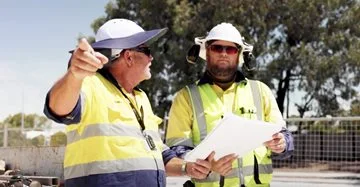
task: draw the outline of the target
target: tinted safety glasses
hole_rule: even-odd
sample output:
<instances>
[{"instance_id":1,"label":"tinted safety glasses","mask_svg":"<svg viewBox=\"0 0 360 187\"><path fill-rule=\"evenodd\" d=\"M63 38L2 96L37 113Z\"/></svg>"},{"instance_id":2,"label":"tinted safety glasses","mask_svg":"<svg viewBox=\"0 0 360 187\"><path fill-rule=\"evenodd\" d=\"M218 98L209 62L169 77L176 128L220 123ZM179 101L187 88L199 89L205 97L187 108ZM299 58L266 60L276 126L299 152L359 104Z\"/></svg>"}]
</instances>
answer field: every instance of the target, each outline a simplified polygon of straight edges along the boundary
<instances>
[{"instance_id":1,"label":"tinted safety glasses","mask_svg":"<svg viewBox=\"0 0 360 187\"><path fill-rule=\"evenodd\" d=\"M207 47L213 52L218 53L223 53L224 51L229 55L233 55L238 53L240 49L238 47L230 46L226 46L214 44L215 45L211 45Z\"/></svg>"}]
</instances>

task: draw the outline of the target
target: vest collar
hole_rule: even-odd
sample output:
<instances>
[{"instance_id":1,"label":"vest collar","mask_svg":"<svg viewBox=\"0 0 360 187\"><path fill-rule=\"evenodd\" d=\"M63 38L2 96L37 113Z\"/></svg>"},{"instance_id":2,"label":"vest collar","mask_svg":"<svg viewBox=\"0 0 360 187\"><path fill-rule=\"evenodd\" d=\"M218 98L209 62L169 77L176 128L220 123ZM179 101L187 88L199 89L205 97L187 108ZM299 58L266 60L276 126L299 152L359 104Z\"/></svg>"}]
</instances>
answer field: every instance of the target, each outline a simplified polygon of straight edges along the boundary
<instances>
[{"instance_id":1,"label":"vest collar","mask_svg":"<svg viewBox=\"0 0 360 187\"><path fill-rule=\"evenodd\" d=\"M212 78L208 73L207 71L206 71L203 76L202 76L197 84L197 85L210 84L214 84L214 82ZM235 80L234 82L238 83L243 82L246 86L247 81L244 75L239 71L237 71L236 74Z\"/></svg>"}]
</instances>

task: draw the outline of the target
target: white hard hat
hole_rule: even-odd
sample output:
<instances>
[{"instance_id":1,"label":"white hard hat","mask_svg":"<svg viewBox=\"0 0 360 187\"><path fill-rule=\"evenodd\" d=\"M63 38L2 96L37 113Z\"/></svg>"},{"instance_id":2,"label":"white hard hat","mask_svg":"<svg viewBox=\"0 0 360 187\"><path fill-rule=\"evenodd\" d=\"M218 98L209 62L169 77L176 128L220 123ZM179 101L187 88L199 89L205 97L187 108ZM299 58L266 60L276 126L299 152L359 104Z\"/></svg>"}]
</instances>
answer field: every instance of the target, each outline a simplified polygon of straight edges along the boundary
<instances>
[{"instance_id":1,"label":"white hard hat","mask_svg":"<svg viewBox=\"0 0 360 187\"><path fill-rule=\"evenodd\" d=\"M239 66L242 66L243 62L243 59L242 52L246 46L244 44L242 37L240 33L232 24L228 23L221 23L212 28L206 37L204 38L199 37L195 38L195 43L201 46L199 55L202 59L206 60L206 47L205 45L207 41L214 40L222 40L232 42L241 46L241 50L239 53Z\"/></svg>"},{"instance_id":2,"label":"white hard hat","mask_svg":"<svg viewBox=\"0 0 360 187\"><path fill-rule=\"evenodd\" d=\"M98 42L104 40L118 38L124 38L132 35L137 33L144 32L144 29L142 28L134 22L126 19L112 19L103 24L98 30L95 37L96 42Z\"/></svg>"},{"instance_id":3,"label":"white hard hat","mask_svg":"<svg viewBox=\"0 0 360 187\"><path fill-rule=\"evenodd\" d=\"M166 33L167 28L146 31L136 23L130 20L124 19L111 19L102 25L98 30L95 37L95 42L90 45L95 49L102 49L100 48L112 49L112 55L117 54L123 49L128 49L136 47L142 44L149 45Z\"/></svg>"}]
</instances>

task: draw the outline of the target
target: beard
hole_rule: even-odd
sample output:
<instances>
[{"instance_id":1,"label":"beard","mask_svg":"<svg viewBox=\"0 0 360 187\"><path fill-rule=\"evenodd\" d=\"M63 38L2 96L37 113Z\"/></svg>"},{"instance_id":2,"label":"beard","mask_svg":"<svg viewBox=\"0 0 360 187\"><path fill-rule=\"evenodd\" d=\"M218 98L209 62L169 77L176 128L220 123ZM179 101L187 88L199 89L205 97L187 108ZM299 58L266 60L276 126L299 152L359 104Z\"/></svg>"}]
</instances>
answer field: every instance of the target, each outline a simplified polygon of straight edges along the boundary
<instances>
[{"instance_id":1,"label":"beard","mask_svg":"<svg viewBox=\"0 0 360 187\"><path fill-rule=\"evenodd\" d=\"M232 81L236 75L236 73L238 69L238 63L231 63L227 62L226 64L222 63L212 62L214 63L208 63L207 66L207 71L211 77L212 77L215 82L223 83L227 83Z\"/></svg>"},{"instance_id":2,"label":"beard","mask_svg":"<svg viewBox=\"0 0 360 187\"><path fill-rule=\"evenodd\" d=\"M214 65L208 68L208 69L211 73L213 75L217 77L226 77L231 76L236 73L237 69L237 67L235 66L231 66L223 67L216 65Z\"/></svg>"},{"instance_id":3,"label":"beard","mask_svg":"<svg viewBox=\"0 0 360 187\"><path fill-rule=\"evenodd\" d=\"M227 83L232 81L236 75L237 68L222 68L220 69L215 67L211 67L207 69L207 70L209 74L213 79L216 82L223 83Z\"/></svg>"}]
</instances>

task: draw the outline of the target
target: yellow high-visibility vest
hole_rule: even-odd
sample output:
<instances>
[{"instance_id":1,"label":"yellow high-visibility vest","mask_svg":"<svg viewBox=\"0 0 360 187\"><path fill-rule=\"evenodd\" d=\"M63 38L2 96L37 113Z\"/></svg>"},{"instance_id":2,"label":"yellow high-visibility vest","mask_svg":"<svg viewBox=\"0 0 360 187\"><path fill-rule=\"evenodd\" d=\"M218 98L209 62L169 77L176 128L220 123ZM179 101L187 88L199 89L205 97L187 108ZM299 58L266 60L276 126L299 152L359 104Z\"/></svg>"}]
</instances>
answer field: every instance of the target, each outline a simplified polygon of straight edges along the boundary
<instances>
[{"instance_id":1,"label":"yellow high-visibility vest","mask_svg":"<svg viewBox=\"0 0 360 187\"><path fill-rule=\"evenodd\" d=\"M224 186L240 186L240 184L247 186L268 186L272 178L272 170L271 151L264 146L262 146L245 155L245 156L236 160L233 164L233 168L230 174L224 178ZM193 142L195 146L199 144L204 137L200 135L206 133L213 129L219 119L221 119L227 109L221 110L226 107L208 83L195 87L188 87L193 105L193 111L197 112L195 99L197 94L193 92L197 90L201 99L203 110L198 112L203 112L205 120L205 124L197 123L200 121L199 117L195 118L193 126ZM233 108L233 113L240 116L251 119L256 119L259 117L255 114L262 114L262 108L256 108L256 102L261 98L257 96L261 93L252 93L255 92L259 92L257 81L247 81L251 84L241 83L235 88L235 95L232 108ZM213 171L206 179L200 180L193 180L197 187L218 187L220 176ZM254 173L254 168L257 167L257 174Z\"/></svg>"},{"instance_id":2,"label":"yellow high-visibility vest","mask_svg":"<svg viewBox=\"0 0 360 187\"><path fill-rule=\"evenodd\" d=\"M99 174L126 173L140 171L165 171L161 153L165 148L158 133L158 126L162 120L153 114L151 106L145 93L140 90L135 90L135 100L132 101L140 114L143 113L145 128L144 132L149 135L154 139L157 149L153 150L150 149L141 131L140 126L134 113L126 98L122 95L118 88L99 74L95 74L97 75L85 78L83 83L81 92L82 106L81 119L80 123L67 126L67 143L64 161L64 180ZM139 109L142 108L143 112Z\"/></svg>"}]
</instances>

